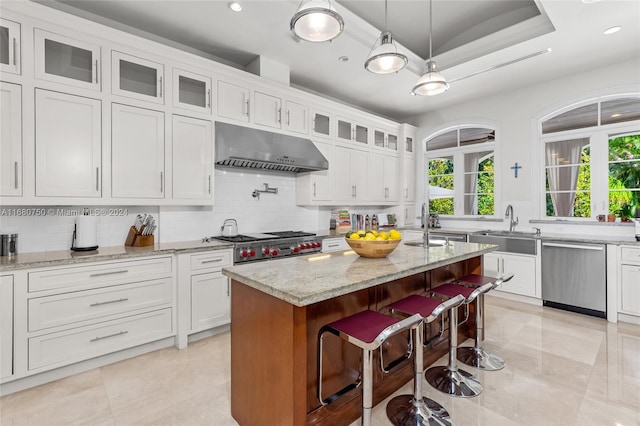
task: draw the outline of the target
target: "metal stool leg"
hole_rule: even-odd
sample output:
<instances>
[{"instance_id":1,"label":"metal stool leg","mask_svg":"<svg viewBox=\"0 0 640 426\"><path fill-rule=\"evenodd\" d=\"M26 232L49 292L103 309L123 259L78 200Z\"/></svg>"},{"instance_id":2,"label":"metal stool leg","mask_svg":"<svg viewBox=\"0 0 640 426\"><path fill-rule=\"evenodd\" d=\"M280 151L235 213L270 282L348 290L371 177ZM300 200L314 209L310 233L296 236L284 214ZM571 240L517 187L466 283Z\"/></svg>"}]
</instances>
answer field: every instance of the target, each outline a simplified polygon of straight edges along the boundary
<instances>
[{"instance_id":1,"label":"metal stool leg","mask_svg":"<svg viewBox=\"0 0 640 426\"><path fill-rule=\"evenodd\" d=\"M428 398L422 397L423 347L424 320L415 329L415 345L416 349L414 359L414 391L413 395L400 395L393 398L387 405L386 411L389 419L395 426L403 426L434 425L450 426L451 422L449 414L446 409L436 402Z\"/></svg>"},{"instance_id":2,"label":"metal stool leg","mask_svg":"<svg viewBox=\"0 0 640 426\"><path fill-rule=\"evenodd\" d=\"M458 307L449 310L450 314L449 321L449 362L447 366L438 366L429 368L425 373L425 377L428 383L435 388L440 391L453 396L464 397L471 397L479 395L482 391L482 384L471 374L463 370L459 370L457 364L457 355L458 337L457 333L458 313Z\"/></svg>"},{"instance_id":3,"label":"metal stool leg","mask_svg":"<svg viewBox=\"0 0 640 426\"><path fill-rule=\"evenodd\" d=\"M474 347L464 347L458 348L458 352L457 359L464 364L488 371L495 371L504 368L505 364L504 360L500 357L494 354L485 351L482 347L484 340L484 294L480 294L476 300L476 335Z\"/></svg>"}]
</instances>

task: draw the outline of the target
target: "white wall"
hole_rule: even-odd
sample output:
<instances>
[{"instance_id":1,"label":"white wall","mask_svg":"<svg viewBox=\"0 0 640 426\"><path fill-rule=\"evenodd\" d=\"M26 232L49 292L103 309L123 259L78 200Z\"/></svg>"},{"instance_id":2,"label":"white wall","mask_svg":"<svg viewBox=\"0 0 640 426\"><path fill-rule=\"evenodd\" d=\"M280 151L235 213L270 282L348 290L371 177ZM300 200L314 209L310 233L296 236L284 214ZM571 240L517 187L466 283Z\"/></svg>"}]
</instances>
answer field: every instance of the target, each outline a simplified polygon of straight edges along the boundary
<instances>
[{"instance_id":1,"label":"white wall","mask_svg":"<svg viewBox=\"0 0 640 426\"><path fill-rule=\"evenodd\" d=\"M633 235L631 226L592 226L528 223L534 216L535 205L532 176L537 163L532 144L537 142L532 127L540 116L571 103L625 89L640 90L640 58L617 64L609 64L601 68L588 70L582 73L562 77L513 91L500 93L460 105L413 117L409 120L419 126L418 137L420 152L424 152L424 139L437 130L452 124L458 124L468 121L490 121L498 123L502 178L500 200L497 213L501 215L508 204L512 204L520 221L519 230L529 231L533 225L549 232L624 235ZM508 228L508 221L501 223L474 221L445 220L442 226L468 229ZM516 162L522 166L516 179L510 167ZM424 176L424 165L418 160L417 176ZM424 181L418 178L418 194L424 194ZM456 90L454 83L450 90Z\"/></svg>"}]
</instances>

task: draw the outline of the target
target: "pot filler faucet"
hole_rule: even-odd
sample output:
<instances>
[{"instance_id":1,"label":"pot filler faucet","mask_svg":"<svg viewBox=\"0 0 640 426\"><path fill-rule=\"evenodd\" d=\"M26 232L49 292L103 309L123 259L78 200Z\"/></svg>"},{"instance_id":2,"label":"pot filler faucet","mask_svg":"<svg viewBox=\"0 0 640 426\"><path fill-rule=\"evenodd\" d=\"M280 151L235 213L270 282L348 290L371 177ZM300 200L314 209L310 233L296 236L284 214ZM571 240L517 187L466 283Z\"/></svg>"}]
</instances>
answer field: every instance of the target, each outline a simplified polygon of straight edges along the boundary
<instances>
[{"instance_id":1,"label":"pot filler faucet","mask_svg":"<svg viewBox=\"0 0 640 426\"><path fill-rule=\"evenodd\" d=\"M509 204L506 209L505 214L505 218L510 218L510 225L509 232L513 232L515 231L515 227L517 226L519 222L517 216L514 220L514 215L513 206Z\"/></svg>"}]
</instances>

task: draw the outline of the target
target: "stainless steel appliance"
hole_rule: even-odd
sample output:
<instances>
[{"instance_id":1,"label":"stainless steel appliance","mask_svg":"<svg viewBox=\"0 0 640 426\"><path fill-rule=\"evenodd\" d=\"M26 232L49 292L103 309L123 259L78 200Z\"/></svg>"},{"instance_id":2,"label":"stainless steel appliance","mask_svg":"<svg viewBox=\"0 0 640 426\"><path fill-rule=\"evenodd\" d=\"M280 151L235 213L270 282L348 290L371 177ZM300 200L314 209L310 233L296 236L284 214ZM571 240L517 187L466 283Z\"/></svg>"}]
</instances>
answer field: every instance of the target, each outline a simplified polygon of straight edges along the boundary
<instances>
[{"instance_id":1,"label":"stainless steel appliance","mask_svg":"<svg viewBox=\"0 0 640 426\"><path fill-rule=\"evenodd\" d=\"M17 254L17 242L18 234L0 234L0 256L13 256Z\"/></svg>"},{"instance_id":2,"label":"stainless steel appliance","mask_svg":"<svg viewBox=\"0 0 640 426\"><path fill-rule=\"evenodd\" d=\"M221 235L226 237L230 237L237 236L238 234L238 230L237 221L234 219L226 219L221 227Z\"/></svg>"},{"instance_id":3,"label":"stainless steel appliance","mask_svg":"<svg viewBox=\"0 0 640 426\"><path fill-rule=\"evenodd\" d=\"M579 242L551 241L544 240L542 244L542 293L543 305L604 318L606 317L606 253L604 244L590 244Z\"/></svg>"},{"instance_id":4,"label":"stainless steel appliance","mask_svg":"<svg viewBox=\"0 0 640 426\"><path fill-rule=\"evenodd\" d=\"M234 244L234 264L249 262L260 261L292 256L321 252L322 243L317 239L316 234L297 231L277 231L264 233L248 234L233 236L218 236L205 238L204 242L213 239L230 242Z\"/></svg>"}]
</instances>

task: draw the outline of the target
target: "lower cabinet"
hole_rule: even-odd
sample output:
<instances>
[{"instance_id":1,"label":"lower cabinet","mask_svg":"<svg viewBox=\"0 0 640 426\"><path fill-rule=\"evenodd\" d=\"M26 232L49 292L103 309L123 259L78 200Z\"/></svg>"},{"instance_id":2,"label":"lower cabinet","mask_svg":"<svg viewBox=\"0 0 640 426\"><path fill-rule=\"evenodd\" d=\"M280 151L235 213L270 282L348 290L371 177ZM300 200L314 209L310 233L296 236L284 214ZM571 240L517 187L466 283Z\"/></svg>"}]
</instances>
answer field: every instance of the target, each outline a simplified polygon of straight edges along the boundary
<instances>
[{"instance_id":1,"label":"lower cabinet","mask_svg":"<svg viewBox=\"0 0 640 426\"><path fill-rule=\"evenodd\" d=\"M621 247L621 258L622 262L621 266L619 306L618 311L625 314L640 316L640 247L635 246L633 247Z\"/></svg>"},{"instance_id":2,"label":"lower cabinet","mask_svg":"<svg viewBox=\"0 0 640 426\"><path fill-rule=\"evenodd\" d=\"M13 329L13 306L14 300L13 296L14 290L13 275L0 276L0 382L13 375L13 340L14 336Z\"/></svg>"},{"instance_id":3,"label":"lower cabinet","mask_svg":"<svg viewBox=\"0 0 640 426\"><path fill-rule=\"evenodd\" d=\"M496 290L532 297L541 297L538 291L537 280L536 256L523 255L498 252L484 254L484 264L483 262L484 275L493 276L497 277L513 273L514 275L513 279L499 286Z\"/></svg>"},{"instance_id":4,"label":"lower cabinet","mask_svg":"<svg viewBox=\"0 0 640 426\"><path fill-rule=\"evenodd\" d=\"M230 322L230 286L229 279L219 271L215 272L191 276L191 332L195 332L204 330L228 323Z\"/></svg>"}]
</instances>

